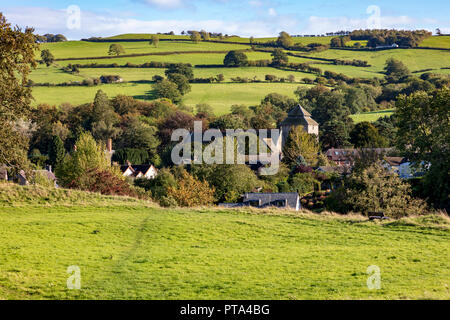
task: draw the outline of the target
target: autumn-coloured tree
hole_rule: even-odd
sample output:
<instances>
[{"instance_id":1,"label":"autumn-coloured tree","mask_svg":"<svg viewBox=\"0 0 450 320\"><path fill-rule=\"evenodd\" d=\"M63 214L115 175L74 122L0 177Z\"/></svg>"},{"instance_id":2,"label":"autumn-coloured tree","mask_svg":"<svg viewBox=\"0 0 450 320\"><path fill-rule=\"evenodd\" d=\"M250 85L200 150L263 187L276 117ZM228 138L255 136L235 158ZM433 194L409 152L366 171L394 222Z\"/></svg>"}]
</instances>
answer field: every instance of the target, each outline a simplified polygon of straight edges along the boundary
<instances>
[{"instance_id":1,"label":"autumn-coloured tree","mask_svg":"<svg viewBox=\"0 0 450 320\"><path fill-rule=\"evenodd\" d=\"M169 187L168 191L168 195L176 200L179 206L184 207L192 207L205 206L213 204L214 200L214 194L215 190L209 186L208 182L199 180L190 175L187 171L183 171L177 187Z\"/></svg>"}]
</instances>

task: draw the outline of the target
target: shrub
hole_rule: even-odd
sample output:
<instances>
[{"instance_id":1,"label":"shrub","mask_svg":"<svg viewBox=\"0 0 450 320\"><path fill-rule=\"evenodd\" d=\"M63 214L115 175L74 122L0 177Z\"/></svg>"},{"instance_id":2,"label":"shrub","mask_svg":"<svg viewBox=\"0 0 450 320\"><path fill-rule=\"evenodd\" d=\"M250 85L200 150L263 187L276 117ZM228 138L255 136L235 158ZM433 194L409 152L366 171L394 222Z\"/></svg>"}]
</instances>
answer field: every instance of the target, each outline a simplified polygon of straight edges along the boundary
<instances>
[{"instance_id":1,"label":"shrub","mask_svg":"<svg viewBox=\"0 0 450 320\"><path fill-rule=\"evenodd\" d=\"M412 198L410 185L404 182L395 174L389 172L378 162L367 168L360 171L355 172L345 180L344 186L333 192L326 201L327 209L346 214L351 211L358 212L367 215L371 212L383 212L387 217L398 218L411 215L418 215L427 213L425 203L421 200Z\"/></svg>"},{"instance_id":2,"label":"shrub","mask_svg":"<svg viewBox=\"0 0 450 320\"><path fill-rule=\"evenodd\" d=\"M138 192L138 188L133 188L128 184L126 180L119 176L120 175L110 170L100 169L89 169L85 174L74 179L68 186L69 188L82 190L99 193L103 195L128 196L133 197L139 197L148 199L151 197L144 192Z\"/></svg>"},{"instance_id":3,"label":"shrub","mask_svg":"<svg viewBox=\"0 0 450 320\"><path fill-rule=\"evenodd\" d=\"M175 199L179 206L184 207L192 207L210 205L214 202L214 195L215 189L209 186L208 182L199 180L195 178L184 170L178 182L178 187L169 187L168 190L167 196Z\"/></svg>"},{"instance_id":4,"label":"shrub","mask_svg":"<svg viewBox=\"0 0 450 320\"><path fill-rule=\"evenodd\" d=\"M65 156L65 158L57 168L55 172L59 182L63 186L68 186L72 184L72 182L77 180L88 172L92 172L93 169L102 171L107 170L110 166L110 164L105 153L103 146L97 144L90 133L82 133L76 142L76 149L70 154ZM78 185L81 189L86 190L84 186Z\"/></svg>"}]
</instances>

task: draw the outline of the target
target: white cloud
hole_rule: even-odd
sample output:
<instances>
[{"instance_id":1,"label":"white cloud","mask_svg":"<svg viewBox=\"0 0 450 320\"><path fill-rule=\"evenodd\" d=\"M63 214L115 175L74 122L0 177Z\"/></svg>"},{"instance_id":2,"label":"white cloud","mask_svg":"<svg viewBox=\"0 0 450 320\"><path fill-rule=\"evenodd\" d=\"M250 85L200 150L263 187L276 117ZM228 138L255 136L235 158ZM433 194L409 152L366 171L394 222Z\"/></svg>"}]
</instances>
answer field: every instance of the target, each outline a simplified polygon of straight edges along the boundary
<instances>
[{"instance_id":1,"label":"white cloud","mask_svg":"<svg viewBox=\"0 0 450 320\"><path fill-rule=\"evenodd\" d=\"M366 19L353 19L345 17L323 17L311 16L308 20L307 27L302 31L306 34L322 34L328 32L347 30L351 31L357 29L363 29L370 28L371 22ZM426 23L426 21L419 21L406 16L380 16L380 27L383 28L408 29L417 29L419 23Z\"/></svg>"},{"instance_id":2,"label":"white cloud","mask_svg":"<svg viewBox=\"0 0 450 320\"><path fill-rule=\"evenodd\" d=\"M147 4L163 8L178 8L184 6L185 2L186 1L180 0L141 0L141 2L147 3Z\"/></svg>"},{"instance_id":3,"label":"white cloud","mask_svg":"<svg viewBox=\"0 0 450 320\"><path fill-rule=\"evenodd\" d=\"M255 0L247 2L250 3L248 4L254 7L261 7L263 6L263 2L258 0Z\"/></svg>"},{"instance_id":4,"label":"white cloud","mask_svg":"<svg viewBox=\"0 0 450 320\"><path fill-rule=\"evenodd\" d=\"M268 12L269 16L273 17L277 16L277 12L276 11L274 8L269 8Z\"/></svg>"},{"instance_id":5,"label":"white cloud","mask_svg":"<svg viewBox=\"0 0 450 320\"><path fill-rule=\"evenodd\" d=\"M107 13L101 14L85 11L81 11L81 28L77 30L68 30L67 25L68 15L66 11L39 7L18 7L5 9L4 13L9 22L23 27L28 26L35 27L37 33L41 34L48 33L62 33L70 39L79 39L94 36L108 36L126 33L151 33L172 31L179 33L184 30L199 30L203 29L213 32L219 32L244 36L252 36L259 37L274 36L283 30L293 34L321 34L334 31L367 28L367 19L352 19L345 17L333 17L335 18L311 16L308 20L305 28L299 28L299 22L294 15L280 15L274 9L275 15L262 15L258 20L248 21L230 21L217 19L201 20L141 20L133 18L128 14ZM381 16L381 27L386 28L412 29L423 28L419 25L427 25L426 19L417 20L406 16L390 17ZM450 32L448 25L440 24L441 32L446 33ZM429 29L433 32L437 24L433 24Z\"/></svg>"},{"instance_id":6,"label":"white cloud","mask_svg":"<svg viewBox=\"0 0 450 320\"><path fill-rule=\"evenodd\" d=\"M65 35L70 39L77 39L95 36L108 36L126 33L151 33L172 31L179 33L184 30L199 30L204 29L213 32L218 32L248 36L263 37L273 35L279 32L279 26L264 20L242 22L238 21L210 20L141 20L127 17L120 18L109 15L101 15L86 11L81 11L81 28L78 30L68 30L67 25L68 15L65 10L58 10L45 8L31 7L22 7L18 8L6 9L4 13L9 22L23 27L27 26L34 27L39 34L50 33L61 33ZM46 20L41 18L46 16Z\"/></svg>"}]
</instances>

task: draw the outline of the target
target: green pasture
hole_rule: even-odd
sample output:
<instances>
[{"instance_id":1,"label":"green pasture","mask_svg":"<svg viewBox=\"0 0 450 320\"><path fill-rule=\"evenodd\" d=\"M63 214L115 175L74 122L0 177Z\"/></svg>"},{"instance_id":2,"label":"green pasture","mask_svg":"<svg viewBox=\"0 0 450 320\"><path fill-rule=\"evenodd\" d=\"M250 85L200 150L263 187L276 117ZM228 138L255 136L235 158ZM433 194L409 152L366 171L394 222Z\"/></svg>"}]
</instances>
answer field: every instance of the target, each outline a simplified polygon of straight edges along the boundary
<instances>
[{"instance_id":1,"label":"green pasture","mask_svg":"<svg viewBox=\"0 0 450 320\"><path fill-rule=\"evenodd\" d=\"M332 37L293 37L294 43L301 43L305 45L312 43L330 44ZM147 34L144 33L140 34L123 34L105 38L105 39L112 40L140 39L150 39L152 36L152 34ZM212 38L212 40L222 41L235 42L250 43L250 38L242 37L231 36L226 38L221 39L217 38ZM181 35L158 35L160 39L180 39L189 41L190 37ZM268 37L264 38L254 38L255 43L263 43L277 40L277 37Z\"/></svg>"},{"instance_id":2,"label":"green pasture","mask_svg":"<svg viewBox=\"0 0 450 320\"><path fill-rule=\"evenodd\" d=\"M144 203L108 199L97 196L92 200L85 196L76 203L81 193L53 192L60 199L56 205L44 190L38 190L40 202L27 203L34 193L28 188L21 191L5 190L0 198L0 299L223 299L227 300L242 299L450 299L449 220L439 216L432 216L385 222L371 222L360 216L344 217L295 212L245 209L237 211L221 209L161 209ZM371 265L380 269L380 289L368 289L367 282L370 276L367 270ZM71 285L71 266L79 268L81 290L69 290L67 284ZM16 194L21 198L10 205Z\"/></svg>"},{"instance_id":3,"label":"green pasture","mask_svg":"<svg viewBox=\"0 0 450 320\"><path fill-rule=\"evenodd\" d=\"M351 115L350 118L352 118L354 122L354 123L365 122L374 122L378 120L378 119L386 116L390 116L394 113L394 109L386 109L388 110L383 110L363 113Z\"/></svg>"},{"instance_id":4,"label":"green pasture","mask_svg":"<svg viewBox=\"0 0 450 320\"><path fill-rule=\"evenodd\" d=\"M277 93L294 97L294 91L303 84L293 83L249 83L245 84L237 83L225 83L215 84L192 84L192 91L185 96L183 100L186 105L193 107L200 103L206 103L211 105L218 116L229 112L230 107L235 104L256 105L267 95L271 93ZM67 102L73 105L77 105L93 101L97 91L101 89L111 98L120 94L125 95L132 96L138 99L149 100L154 99L151 83L130 82L121 84L107 84L91 87L81 86L59 87L33 87L32 92L35 99L34 105L45 103L52 105L60 105ZM111 72L108 74L115 74Z\"/></svg>"},{"instance_id":5,"label":"green pasture","mask_svg":"<svg viewBox=\"0 0 450 320\"><path fill-rule=\"evenodd\" d=\"M269 67L264 68L254 67L246 67L244 68L194 68L194 77L199 78L204 78L215 77L219 74L223 74L225 78L225 82L231 82L231 79L237 77L253 79L255 78L262 81L265 81L265 76L269 74L274 76L286 78L290 75L294 75L296 79L296 82L300 82L301 79L306 77L314 80L315 76L311 74L291 71L287 71ZM152 80L153 75L159 75L164 76L165 69L141 68L82 68L80 71L80 75L87 77L99 77L103 75L119 75L126 81L147 81Z\"/></svg>"},{"instance_id":6,"label":"green pasture","mask_svg":"<svg viewBox=\"0 0 450 320\"><path fill-rule=\"evenodd\" d=\"M161 41L157 47L155 47L147 42L120 42L119 44L123 46L126 54L135 54L156 53L165 52L188 51L224 51L249 49L250 47L245 45L201 42L197 44L190 41L176 42L171 42ZM56 59L108 56L108 52L110 45L114 42L96 42L74 41L66 41L68 42L50 43L41 44L41 50L48 49L52 52ZM36 53L39 58L40 53L36 52Z\"/></svg>"},{"instance_id":7,"label":"green pasture","mask_svg":"<svg viewBox=\"0 0 450 320\"><path fill-rule=\"evenodd\" d=\"M432 36L432 37L425 39L420 45L420 47L428 47L445 48L449 48L450 50L450 36Z\"/></svg>"},{"instance_id":8,"label":"green pasture","mask_svg":"<svg viewBox=\"0 0 450 320\"><path fill-rule=\"evenodd\" d=\"M330 49L319 53L311 53L310 55L314 57L319 57L333 59L351 60L355 59L368 61L368 63L373 66L366 68L360 68L362 69L374 72L383 72L386 60L390 58L394 58L401 61L413 72L428 69L433 69L433 72L442 73L441 67L450 67L450 51L438 50L414 49L396 49L376 51L363 51L341 50ZM345 67L352 67L350 66L342 66Z\"/></svg>"}]
</instances>

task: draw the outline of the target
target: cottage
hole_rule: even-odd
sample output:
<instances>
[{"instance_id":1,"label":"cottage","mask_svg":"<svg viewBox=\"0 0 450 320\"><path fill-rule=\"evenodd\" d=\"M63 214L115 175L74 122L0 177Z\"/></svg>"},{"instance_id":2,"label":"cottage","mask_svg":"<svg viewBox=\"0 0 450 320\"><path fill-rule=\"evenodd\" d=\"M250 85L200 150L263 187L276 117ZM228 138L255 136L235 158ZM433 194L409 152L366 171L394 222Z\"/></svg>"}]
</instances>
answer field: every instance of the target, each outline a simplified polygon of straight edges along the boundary
<instances>
[{"instance_id":1,"label":"cottage","mask_svg":"<svg viewBox=\"0 0 450 320\"><path fill-rule=\"evenodd\" d=\"M298 193L246 193L243 197L242 202L234 204L226 203L220 204L220 206L231 208L244 207L251 207L260 208L275 207L280 208L293 209L297 211L301 208L300 202L300 198Z\"/></svg>"},{"instance_id":2,"label":"cottage","mask_svg":"<svg viewBox=\"0 0 450 320\"><path fill-rule=\"evenodd\" d=\"M141 178L150 179L148 180L154 179L157 175L157 169L152 165L134 165L128 164L120 167L120 168L124 177L129 177L136 179Z\"/></svg>"}]
</instances>

